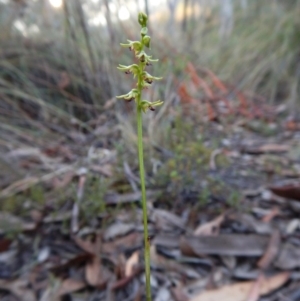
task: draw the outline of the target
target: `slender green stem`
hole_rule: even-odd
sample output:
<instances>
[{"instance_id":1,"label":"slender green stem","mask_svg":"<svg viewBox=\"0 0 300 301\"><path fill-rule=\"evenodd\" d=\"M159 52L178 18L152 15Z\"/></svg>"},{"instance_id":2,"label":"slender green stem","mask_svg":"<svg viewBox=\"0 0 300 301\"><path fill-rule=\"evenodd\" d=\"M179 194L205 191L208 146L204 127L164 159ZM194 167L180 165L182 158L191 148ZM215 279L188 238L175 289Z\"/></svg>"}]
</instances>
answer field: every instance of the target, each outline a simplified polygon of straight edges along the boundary
<instances>
[{"instance_id":1,"label":"slender green stem","mask_svg":"<svg viewBox=\"0 0 300 301\"><path fill-rule=\"evenodd\" d=\"M128 101L135 100L137 109L137 121L138 143L138 151L140 174L142 198L144 233L144 258L145 264L146 286L146 300L151 301L150 265L150 240L148 234L148 225L147 206L145 182L145 174L143 152L143 140L142 117L142 113L144 113L148 110L154 111L156 106L160 106L163 102L159 100L152 102L146 100L142 100L142 93L143 89L149 87L154 80L159 80L162 78L153 76L146 71L145 68L158 60L152 59L152 56L147 55L144 50L144 47L149 48L151 39L147 34L147 22L148 18L146 14L142 13L138 13L138 21L141 26L141 37L140 41L130 41L129 39L127 44L121 44L122 47L127 47L135 53L135 57L138 59L139 63L126 66L119 64L118 69L128 74L132 74L138 78L136 87L126 94L118 96L116 98L122 98Z\"/></svg>"},{"instance_id":2,"label":"slender green stem","mask_svg":"<svg viewBox=\"0 0 300 301\"><path fill-rule=\"evenodd\" d=\"M140 177L141 182L142 202L143 213L144 235L144 256L145 264L146 286L146 300L151 301L151 294L150 271L150 245L148 235L148 226L147 205L145 183L144 157L143 159L143 140L142 117L141 99L142 89L141 85L142 81L141 75L139 75L138 82L138 89L139 91L137 99L137 121L138 143L138 155L139 159ZM140 64L139 64L141 69L141 62Z\"/></svg>"}]
</instances>

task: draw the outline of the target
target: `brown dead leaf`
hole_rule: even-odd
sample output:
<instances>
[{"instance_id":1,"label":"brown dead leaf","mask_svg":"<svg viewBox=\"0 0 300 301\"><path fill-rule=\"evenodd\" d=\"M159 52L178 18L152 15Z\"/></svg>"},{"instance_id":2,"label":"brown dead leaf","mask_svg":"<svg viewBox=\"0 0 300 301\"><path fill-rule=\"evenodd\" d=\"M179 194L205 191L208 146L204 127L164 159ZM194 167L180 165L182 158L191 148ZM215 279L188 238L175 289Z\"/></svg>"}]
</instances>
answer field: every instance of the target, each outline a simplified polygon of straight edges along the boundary
<instances>
[{"instance_id":1,"label":"brown dead leaf","mask_svg":"<svg viewBox=\"0 0 300 301\"><path fill-rule=\"evenodd\" d=\"M95 244L90 241L81 239L81 238L77 236L73 236L73 239L78 246L83 250L86 252L91 254L95 254Z\"/></svg>"},{"instance_id":2,"label":"brown dead leaf","mask_svg":"<svg viewBox=\"0 0 300 301\"><path fill-rule=\"evenodd\" d=\"M108 280L109 276L108 270L103 266L102 265L101 256L100 258L102 244L101 241L101 235L99 232L96 236L95 244L91 244L83 241L78 240L78 241L81 245L81 247L86 249L87 251L88 249L91 254L93 254L92 259L86 264L85 269L85 278L88 284L94 287L101 288L103 288L106 284Z\"/></svg>"},{"instance_id":3,"label":"brown dead leaf","mask_svg":"<svg viewBox=\"0 0 300 301\"><path fill-rule=\"evenodd\" d=\"M258 147L250 147L242 149L242 152L254 155L257 155L267 153L276 153L274 154L286 152L289 150L289 146L288 145L280 144L266 144Z\"/></svg>"},{"instance_id":4,"label":"brown dead leaf","mask_svg":"<svg viewBox=\"0 0 300 301\"><path fill-rule=\"evenodd\" d=\"M0 253L3 252L7 251L12 241L8 239L4 238L0 238Z\"/></svg>"},{"instance_id":5,"label":"brown dead leaf","mask_svg":"<svg viewBox=\"0 0 300 301\"><path fill-rule=\"evenodd\" d=\"M278 207L274 207L269 213L265 215L262 219L263 222L268 223L272 221L276 216L280 215L280 209Z\"/></svg>"},{"instance_id":6,"label":"brown dead leaf","mask_svg":"<svg viewBox=\"0 0 300 301\"><path fill-rule=\"evenodd\" d=\"M188 297L183 290L182 287L178 286L177 287L171 288L171 293L175 301L187 301L189 300Z\"/></svg>"},{"instance_id":7,"label":"brown dead leaf","mask_svg":"<svg viewBox=\"0 0 300 301\"><path fill-rule=\"evenodd\" d=\"M36 297L34 293L29 287L29 283L27 280L19 279L14 280L10 281L0 279L0 289L8 291L16 297L21 301L35 301Z\"/></svg>"},{"instance_id":8,"label":"brown dead leaf","mask_svg":"<svg viewBox=\"0 0 300 301\"><path fill-rule=\"evenodd\" d=\"M214 290L208 290L202 293L191 298L190 301L221 301L219 300L226 301L245 301L249 295L256 281L246 281L248 282L243 282L226 285ZM286 272L281 273L269 278L263 278L260 285L259 290L259 296L265 295L270 293L285 284L288 279L289 279L290 273Z\"/></svg>"},{"instance_id":9,"label":"brown dead leaf","mask_svg":"<svg viewBox=\"0 0 300 301\"><path fill-rule=\"evenodd\" d=\"M290 131L295 131L300 130L300 122L297 123L296 121L292 120L288 121L287 121L285 125L285 128Z\"/></svg>"},{"instance_id":10,"label":"brown dead leaf","mask_svg":"<svg viewBox=\"0 0 300 301\"><path fill-rule=\"evenodd\" d=\"M101 258L97 256L93 256L92 260L86 265L85 270L85 277L88 284L94 287L101 288L106 284L107 280L104 276L102 272L102 269Z\"/></svg>"},{"instance_id":11,"label":"brown dead leaf","mask_svg":"<svg viewBox=\"0 0 300 301\"><path fill-rule=\"evenodd\" d=\"M253 286L251 288L246 301L258 301L260 296L260 289L263 282L264 277L262 273L261 273L256 280L255 282L254 280Z\"/></svg>"},{"instance_id":12,"label":"brown dead leaf","mask_svg":"<svg viewBox=\"0 0 300 301\"><path fill-rule=\"evenodd\" d=\"M138 265L139 259L139 252L137 251L135 251L128 259L126 262L125 267L125 276L128 277L132 275L135 267Z\"/></svg>"},{"instance_id":13,"label":"brown dead leaf","mask_svg":"<svg viewBox=\"0 0 300 301\"><path fill-rule=\"evenodd\" d=\"M275 194L281 197L286 197L284 198L292 199L300 201L300 183L290 183L292 184L288 184L275 186L270 187L270 190Z\"/></svg>"},{"instance_id":14,"label":"brown dead leaf","mask_svg":"<svg viewBox=\"0 0 300 301\"><path fill-rule=\"evenodd\" d=\"M196 236L215 236L219 234L219 230L221 225L223 222L225 217L224 214L221 214L213 220L207 223L200 225L195 229L194 234Z\"/></svg>"},{"instance_id":15,"label":"brown dead leaf","mask_svg":"<svg viewBox=\"0 0 300 301\"><path fill-rule=\"evenodd\" d=\"M144 269L140 266L138 266L130 276L122 278L111 284L110 288L111 290L115 290L120 289L124 287L135 277L141 273Z\"/></svg>"},{"instance_id":16,"label":"brown dead leaf","mask_svg":"<svg viewBox=\"0 0 300 301\"><path fill-rule=\"evenodd\" d=\"M131 248L138 247L142 245L143 237L142 233L134 232L122 237L118 238L110 242L107 242L103 243L102 247L102 251L105 253L112 253L117 252L121 249Z\"/></svg>"},{"instance_id":17,"label":"brown dead leaf","mask_svg":"<svg viewBox=\"0 0 300 301\"><path fill-rule=\"evenodd\" d=\"M257 264L259 268L264 269L268 268L271 263L273 262L277 255L279 251L280 247L281 238L279 230L274 230L270 239L269 242L268 246L264 254L258 262L258 264Z\"/></svg>"},{"instance_id":18,"label":"brown dead leaf","mask_svg":"<svg viewBox=\"0 0 300 301\"><path fill-rule=\"evenodd\" d=\"M70 278L68 279L63 280L56 294L59 297L63 296L63 295L71 293L82 289L86 287L86 283L82 281Z\"/></svg>"}]
</instances>

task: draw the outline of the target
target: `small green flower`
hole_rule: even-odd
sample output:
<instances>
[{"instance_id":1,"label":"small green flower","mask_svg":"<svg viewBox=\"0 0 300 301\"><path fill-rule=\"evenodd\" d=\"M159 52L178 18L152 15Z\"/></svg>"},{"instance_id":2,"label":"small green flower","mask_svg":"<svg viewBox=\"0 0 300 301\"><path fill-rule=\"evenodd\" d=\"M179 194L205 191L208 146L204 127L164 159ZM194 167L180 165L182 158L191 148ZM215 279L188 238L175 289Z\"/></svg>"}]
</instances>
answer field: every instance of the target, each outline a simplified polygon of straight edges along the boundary
<instances>
[{"instance_id":1,"label":"small green flower","mask_svg":"<svg viewBox=\"0 0 300 301\"><path fill-rule=\"evenodd\" d=\"M142 100L144 101L141 101L141 108L145 114L148 109L152 111L155 111L155 107L159 106L163 104L163 102L159 100L154 102L150 102L146 100Z\"/></svg>"},{"instance_id":2,"label":"small green flower","mask_svg":"<svg viewBox=\"0 0 300 301\"><path fill-rule=\"evenodd\" d=\"M150 84L154 81L152 80L160 80L163 78L161 77L156 77L149 74L148 72L144 71L143 70L142 76L144 81L145 81Z\"/></svg>"},{"instance_id":3,"label":"small green flower","mask_svg":"<svg viewBox=\"0 0 300 301\"><path fill-rule=\"evenodd\" d=\"M118 69L125 72L127 74L134 74L134 77L138 75L139 73L139 66L135 64L130 65L128 66L119 64L119 67L116 68Z\"/></svg>"},{"instance_id":4,"label":"small green flower","mask_svg":"<svg viewBox=\"0 0 300 301\"><path fill-rule=\"evenodd\" d=\"M139 94L139 91L136 89L132 89L131 91L126 94L118 96L116 97L119 99L124 99L128 101L131 101L136 99Z\"/></svg>"},{"instance_id":5,"label":"small green flower","mask_svg":"<svg viewBox=\"0 0 300 301\"><path fill-rule=\"evenodd\" d=\"M147 64L148 62L148 64L152 62L156 62L159 60L157 59L152 59L152 56L147 55L145 52L146 51L140 51L137 55L136 53L136 57L140 60L138 61L145 62Z\"/></svg>"},{"instance_id":6,"label":"small green flower","mask_svg":"<svg viewBox=\"0 0 300 301\"><path fill-rule=\"evenodd\" d=\"M119 44L123 47L129 48L130 50L134 50L136 54L140 51L142 50L143 46L141 42L137 41L126 40L129 42L126 44L121 43Z\"/></svg>"}]
</instances>

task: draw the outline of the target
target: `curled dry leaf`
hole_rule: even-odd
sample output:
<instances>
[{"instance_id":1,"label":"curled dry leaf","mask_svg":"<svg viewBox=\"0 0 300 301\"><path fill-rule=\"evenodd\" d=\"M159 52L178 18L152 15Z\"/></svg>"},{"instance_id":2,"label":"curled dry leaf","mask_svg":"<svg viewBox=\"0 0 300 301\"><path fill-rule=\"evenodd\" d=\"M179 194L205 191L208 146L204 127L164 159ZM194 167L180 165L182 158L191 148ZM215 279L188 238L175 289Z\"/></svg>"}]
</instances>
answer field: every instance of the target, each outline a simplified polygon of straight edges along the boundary
<instances>
[{"instance_id":1,"label":"curled dry leaf","mask_svg":"<svg viewBox=\"0 0 300 301\"><path fill-rule=\"evenodd\" d=\"M214 236L219 234L219 230L221 225L223 222L225 217L223 213L222 215L220 215L213 220L207 223L200 225L195 229L194 234L194 235L199 236L209 236L214 235Z\"/></svg>"},{"instance_id":2,"label":"curled dry leaf","mask_svg":"<svg viewBox=\"0 0 300 301\"><path fill-rule=\"evenodd\" d=\"M137 251L135 251L129 258L126 263L125 268L125 276L127 277L132 275L135 267L138 265L139 259L139 252Z\"/></svg>"},{"instance_id":3,"label":"curled dry leaf","mask_svg":"<svg viewBox=\"0 0 300 301\"><path fill-rule=\"evenodd\" d=\"M255 281L249 281L245 282L242 282L224 286L217 289L206 291L195 296L190 299L190 301L221 301L219 300L226 301L245 301L255 284ZM259 290L259 296L268 294L284 285L289 278L290 273L286 272L281 273L269 278L263 278L260 283Z\"/></svg>"},{"instance_id":4,"label":"curled dry leaf","mask_svg":"<svg viewBox=\"0 0 300 301\"><path fill-rule=\"evenodd\" d=\"M105 275L106 269L102 266L101 262L101 258L97 256L93 256L92 260L86 265L85 270L85 276L87 283L91 286L99 288L103 288L106 284L108 279L107 275Z\"/></svg>"}]
</instances>

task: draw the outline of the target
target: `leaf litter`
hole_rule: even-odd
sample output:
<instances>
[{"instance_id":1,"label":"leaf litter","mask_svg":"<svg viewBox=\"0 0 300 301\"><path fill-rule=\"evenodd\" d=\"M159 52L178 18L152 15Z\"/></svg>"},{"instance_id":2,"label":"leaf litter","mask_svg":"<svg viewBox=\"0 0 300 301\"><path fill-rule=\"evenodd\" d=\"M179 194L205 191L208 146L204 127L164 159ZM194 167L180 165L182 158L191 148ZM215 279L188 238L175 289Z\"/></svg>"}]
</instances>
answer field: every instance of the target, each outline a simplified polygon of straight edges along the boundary
<instances>
[{"instance_id":1,"label":"leaf litter","mask_svg":"<svg viewBox=\"0 0 300 301\"><path fill-rule=\"evenodd\" d=\"M226 94L230 89L208 70L201 70L201 77L193 66L189 65L187 69L192 78L192 84L202 89L209 99L215 98L217 90L227 112L235 112L244 116L225 131L221 124L207 122L205 135L211 137L225 134L222 141L209 155L208 168L198 180L198 188L182 192L170 205L161 201L170 197L161 187L153 187L147 190L149 201L149 229L151 236L151 260L153 300L196 301L247 301L268 300L279 300L279 291L282 299L295 294L299 276L297 270L300 266L299 211L299 159L293 151L297 146L298 127L293 124L282 121L282 128L289 133L289 140L282 135L266 137L250 129L250 117L244 115L242 102L247 98L242 92L234 105L226 101ZM69 300L86 300L93 295L96 300L144 300L143 241L141 217L139 205L141 195L138 186L137 170L128 161L122 166L129 189L123 190L114 184L100 197L106 209L88 220L83 218L82 205L93 197L86 195L90 176L97 179L114 178L116 163L116 152L106 144L86 148L84 153L73 145L71 141L87 141L91 138L71 128L70 133L62 143L40 146L19 146L6 152L5 160L20 166L20 175L1 187L0 197L4 199L27 194L37 183L49 191L64 190L66 194L65 203L56 208L50 196L45 203L36 205L30 200L24 202L24 214L0 212L0 299L32 301L62 300L67 295ZM189 95L186 82L179 86L183 101L195 107L197 112L209 111L208 120L220 119L222 114L212 101L203 107L196 96ZM239 191L238 204L232 203L234 198L225 191L215 191L213 186L200 206L197 198L203 191L203 183L212 177ZM107 126L98 125L94 133L106 131L111 135L117 132L107 120ZM223 166L218 163L222 156L229 162ZM213 89L208 85L207 77L216 85ZM30 177L22 177L28 169L32 171ZM174 155L167 149L169 158Z\"/></svg>"}]
</instances>

